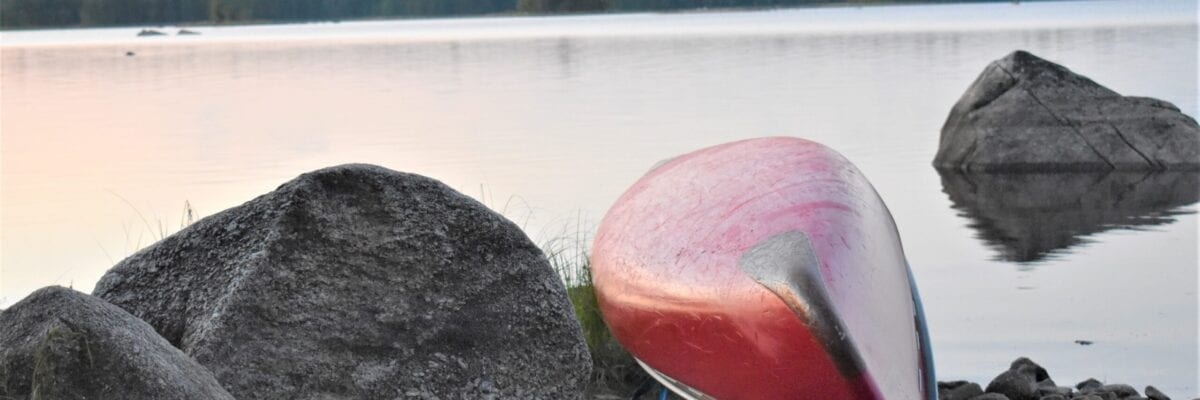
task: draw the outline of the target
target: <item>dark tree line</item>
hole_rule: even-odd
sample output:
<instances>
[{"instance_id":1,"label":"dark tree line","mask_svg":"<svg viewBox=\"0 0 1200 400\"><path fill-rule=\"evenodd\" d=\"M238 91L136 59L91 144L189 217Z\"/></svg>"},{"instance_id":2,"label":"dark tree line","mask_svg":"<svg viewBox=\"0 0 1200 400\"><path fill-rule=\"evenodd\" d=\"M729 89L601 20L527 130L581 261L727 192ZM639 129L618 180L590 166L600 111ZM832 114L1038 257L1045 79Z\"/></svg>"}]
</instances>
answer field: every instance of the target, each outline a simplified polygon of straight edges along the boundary
<instances>
[{"instance_id":1,"label":"dark tree line","mask_svg":"<svg viewBox=\"0 0 1200 400\"><path fill-rule=\"evenodd\" d=\"M517 0L0 0L0 27L11 28L133 25L149 25L183 23L281 22L296 21L321 21L381 17L417 17L492 14L516 11Z\"/></svg>"},{"instance_id":2,"label":"dark tree line","mask_svg":"<svg viewBox=\"0 0 1200 400\"><path fill-rule=\"evenodd\" d=\"M17 28L172 24L183 23L216 23L322 21L366 18L451 16L508 13L539 13L678 10L702 8L765 7L793 6L828 3L855 3L874 2L880 0L0 0L0 28Z\"/></svg>"}]
</instances>

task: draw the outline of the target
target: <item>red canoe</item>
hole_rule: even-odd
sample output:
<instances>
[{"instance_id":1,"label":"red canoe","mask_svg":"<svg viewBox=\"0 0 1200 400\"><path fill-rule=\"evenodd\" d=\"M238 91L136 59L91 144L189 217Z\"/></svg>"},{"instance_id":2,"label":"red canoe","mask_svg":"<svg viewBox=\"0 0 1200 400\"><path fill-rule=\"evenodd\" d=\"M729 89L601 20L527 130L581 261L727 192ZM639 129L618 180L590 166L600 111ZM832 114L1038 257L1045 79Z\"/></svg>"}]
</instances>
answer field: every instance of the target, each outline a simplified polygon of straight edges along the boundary
<instances>
[{"instance_id":1,"label":"red canoe","mask_svg":"<svg viewBox=\"0 0 1200 400\"><path fill-rule=\"evenodd\" d=\"M894 223L887 209L868 181L848 160L823 145L801 139L776 137L739 141L699 150L664 162L642 177L612 206L599 227L592 254L592 273L602 313L617 339L663 384L685 397L700 399L936 399L931 359L921 309Z\"/></svg>"}]
</instances>

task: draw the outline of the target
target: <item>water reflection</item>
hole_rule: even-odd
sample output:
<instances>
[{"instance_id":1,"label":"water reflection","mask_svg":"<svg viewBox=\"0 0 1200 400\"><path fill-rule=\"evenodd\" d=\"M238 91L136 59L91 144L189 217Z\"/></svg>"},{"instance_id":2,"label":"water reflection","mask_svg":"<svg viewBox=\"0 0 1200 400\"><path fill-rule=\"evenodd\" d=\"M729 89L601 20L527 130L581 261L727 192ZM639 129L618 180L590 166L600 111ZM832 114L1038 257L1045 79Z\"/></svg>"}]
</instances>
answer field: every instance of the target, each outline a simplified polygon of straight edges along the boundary
<instances>
[{"instance_id":1,"label":"water reflection","mask_svg":"<svg viewBox=\"0 0 1200 400\"><path fill-rule=\"evenodd\" d=\"M944 192L948 194L954 208L971 221L969 225L985 243L997 251L1001 260L1023 263L1039 262L1087 241L1089 235L1113 229L1141 229L1173 222L1178 215L1195 212L1181 208L1200 201L1200 172L1120 173L987 174L939 171Z\"/></svg>"}]
</instances>

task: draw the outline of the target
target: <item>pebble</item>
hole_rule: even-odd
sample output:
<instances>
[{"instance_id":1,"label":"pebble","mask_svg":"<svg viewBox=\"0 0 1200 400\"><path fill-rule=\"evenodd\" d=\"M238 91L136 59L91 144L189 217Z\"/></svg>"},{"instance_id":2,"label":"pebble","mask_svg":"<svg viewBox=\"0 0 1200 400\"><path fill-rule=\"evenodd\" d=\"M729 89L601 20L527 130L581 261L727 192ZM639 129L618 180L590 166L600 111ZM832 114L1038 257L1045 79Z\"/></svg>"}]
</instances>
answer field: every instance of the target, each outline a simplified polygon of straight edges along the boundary
<instances>
[{"instance_id":1,"label":"pebble","mask_svg":"<svg viewBox=\"0 0 1200 400\"><path fill-rule=\"evenodd\" d=\"M1037 388L1037 384L1027 366L1023 366L1018 369L1011 369L1003 372L990 382L986 389L986 393L996 393L1005 395L1009 400L1039 400Z\"/></svg>"},{"instance_id":2,"label":"pebble","mask_svg":"<svg viewBox=\"0 0 1200 400\"><path fill-rule=\"evenodd\" d=\"M964 382L962 384L944 391L939 390L939 398L942 400L969 400L985 393L984 392L980 385L970 382Z\"/></svg>"},{"instance_id":3,"label":"pebble","mask_svg":"<svg viewBox=\"0 0 1200 400\"><path fill-rule=\"evenodd\" d=\"M1106 384L1093 378L1085 380L1071 387L1057 385L1046 369L1026 357L1021 357L1011 363L1008 370L1001 372L982 390L979 384L965 380L937 382L938 397L942 400L1170 400L1170 398L1153 386L1145 386L1144 397L1131 385L1118 383Z\"/></svg>"},{"instance_id":4,"label":"pebble","mask_svg":"<svg viewBox=\"0 0 1200 400\"><path fill-rule=\"evenodd\" d=\"M1002 394L996 393L986 393L972 398L969 400L1011 400L1010 398Z\"/></svg>"},{"instance_id":5,"label":"pebble","mask_svg":"<svg viewBox=\"0 0 1200 400\"><path fill-rule=\"evenodd\" d=\"M1169 400L1171 399L1153 386L1147 386L1144 391L1147 397L1152 400Z\"/></svg>"},{"instance_id":6,"label":"pebble","mask_svg":"<svg viewBox=\"0 0 1200 400\"><path fill-rule=\"evenodd\" d=\"M1107 392L1112 392L1119 398L1123 399L1129 397L1136 396L1140 396L1136 389L1129 385L1125 384L1110 384L1102 386L1100 390Z\"/></svg>"}]
</instances>

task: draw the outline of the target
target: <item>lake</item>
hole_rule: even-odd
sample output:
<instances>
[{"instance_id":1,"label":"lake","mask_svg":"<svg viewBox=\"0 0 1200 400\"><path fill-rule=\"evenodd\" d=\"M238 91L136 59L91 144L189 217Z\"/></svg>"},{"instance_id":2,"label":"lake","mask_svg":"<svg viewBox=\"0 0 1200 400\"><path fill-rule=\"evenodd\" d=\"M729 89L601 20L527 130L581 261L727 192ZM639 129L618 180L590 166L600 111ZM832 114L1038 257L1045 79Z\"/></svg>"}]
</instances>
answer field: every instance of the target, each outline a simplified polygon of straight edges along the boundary
<instances>
[{"instance_id":1,"label":"lake","mask_svg":"<svg viewBox=\"0 0 1200 400\"><path fill-rule=\"evenodd\" d=\"M1187 174L985 177L941 176L931 166L942 124L955 101L989 62L1021 48L1071 68L1123 94L1157 97L1197 116L1197 13L1195 1L1141 2L1085 1L827 8L759 11L414 20L191 28L201 36L135 37L141 27L0 33L0 307L6 307L39 287L56 283L88 292L112 263L186 224L188 207L198 217L240 204L310 169L360 161L435 177L510 216L537 241L593 230L609 205L656 162L694 149L743 138L780 135L805 137L829 145L856 163L874 184L895 217L928 314L939 380L968 379L985 384L1018 356L1031 356L1063 386L1089 378L1157 387L1176 398L1200 396L1198 366L1197 177Z\"/></svg>"}]
</instances>

